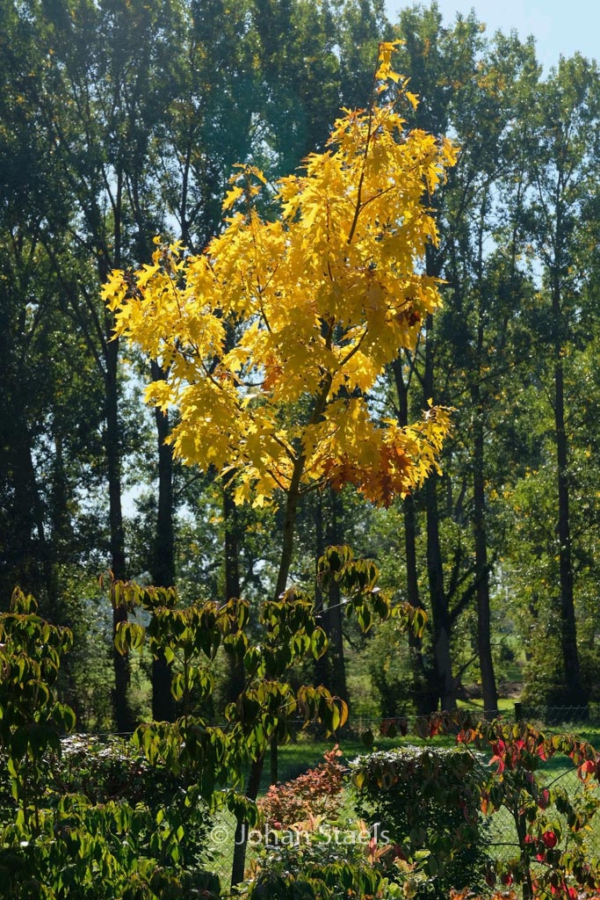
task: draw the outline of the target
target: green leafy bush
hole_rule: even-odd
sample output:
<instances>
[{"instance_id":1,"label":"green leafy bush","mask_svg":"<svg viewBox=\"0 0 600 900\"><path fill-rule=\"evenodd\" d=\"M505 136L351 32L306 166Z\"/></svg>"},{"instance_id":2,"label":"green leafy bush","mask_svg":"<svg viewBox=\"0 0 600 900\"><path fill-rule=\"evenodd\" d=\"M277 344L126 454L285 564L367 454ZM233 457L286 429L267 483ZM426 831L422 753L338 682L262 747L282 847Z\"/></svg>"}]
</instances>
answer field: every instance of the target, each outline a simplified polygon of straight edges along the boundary
<instances>
[{"instance_id":1,"label":"green leafy bush","mask_svg":"<svg viewBox=\"0 0 600 900\"><path fill-rule=\"evenodd\" d=\"M171 773L159 765L152 769L137 751L123 742L100 746L81 738L61 739L60 735L75 728L74 710L58 701L56 688L62 656L71 648L71 632L49 624L37 615L35 600L16 590L9 613L0 615L0 758L4 763L0 776L0 896L5 900L115 900L149 900L193 896L194 891L214 896L219 888L218 879L201 871L200 851L207 824L205 806L198 803L197 791L183 766Z\"/></svg>"},{"instance_id":2,"label":"green leafy bush","mask_svg":"<svg viewBox=\"0 0 600 900\"><path fill-rule=\"evenodd\" d=\"M383 873L383 868L369 851L368 847L357 840L349 841L332 839L332 833L317 819L313 833L299 832L297 841L286 839L291 832L281 835L281 842L264 848L242 892L242 897L254 900L347 900L350 896L354 900L381 897L386 883Z\"/></svg>"},{"instance_id":3,"label":"green leafy bush","mask_svg":"<svg viewBox=\"0 0 600 900\"><path fill-rule=\"evenodd\" d=\"M357 820L348 798L348 769L338 761L342 754L337 745L324 754L324 762L287 782L271 786L268 793L256 803L260 812L259 827L252 833L257 839L251 841L258 851L243 890L243 897L288 900L341 900L389 896L386 874L396 859L396 849L390 844L381 845L366 823Z\"/></svg>"},{"instance_id":4,"label":"green leafy bush","mask_svg":"<svg viewBox=\"0 0 600 900\"><path fill-rule=\"evenodd\" d=\"M473 754L462 748L421 748L410 746L383 752L377 752L357 758L350 764L357 791L356 809L360 817L378 827L379 834L386 834L390 841L400 845L405 856L410 859L422 859L426 878L416 885L416 896L438 898L447 897L450 889L468 887L475 890L482 885L487 862L488 831L480 812L480 789L483 778Z\"/></svg>"},{"instance_id":5,"label":"green leafy bush","mask_svg":"<svg viewBox=\"0 0 600 900\"><path fill-rule=\"evenodd\" d=\"M162 828L183 829L177 841L177 864L183 868L197 869L202 866L207 833L212 821L205 803L189 800L194 784L194 774L185 768L176 775L163 765L150 766L146 759L131 742L118 738L102 741L86 735L75 735L62 740L62 757L53 759L48 787L50 793L83 795L93 806L109 803L126 803L130 808L146 807L150 822L154 824L159 820ZM139 853L153 855L150 845L151 833L139 844Z\"/></svg>"}]
</instances>

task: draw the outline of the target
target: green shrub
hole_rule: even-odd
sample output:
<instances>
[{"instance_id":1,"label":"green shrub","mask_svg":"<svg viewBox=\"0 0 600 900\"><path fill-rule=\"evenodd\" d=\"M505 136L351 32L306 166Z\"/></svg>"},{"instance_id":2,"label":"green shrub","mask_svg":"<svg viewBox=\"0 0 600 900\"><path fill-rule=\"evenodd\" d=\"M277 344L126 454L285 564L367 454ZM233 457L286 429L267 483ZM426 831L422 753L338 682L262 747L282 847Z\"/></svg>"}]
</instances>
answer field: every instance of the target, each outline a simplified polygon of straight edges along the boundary
<instances>
[{"instance_id":1,"label":"green shrub","mask_svg":"<svg viewBox=\"0 0 600 900\"><path fill-rule=\"evenodd\" d=\"M400 845L407 858L421 858L427 877L417 887L417 897L438 898L447 897L450 890L463 888L476 889L482 887L488 858L486 850L490 842L487 827L480 813L480 788L483 778L475 756L462 748L420 748L409 746L390 751L374 753L357 758L351 764L354 782L358 790L356 804L357 814L373 827L377 824L379 834Z\"/></svg>"},{"instance_id":2,"label":"green shrub","mask_svg":"<svg viewBox=\"0 0 600 900\"><path fill-rule=\"evenodd\" d=\"M76 735L63 740L61 760L54 760L52 783L62 793L77 793L83 795L94 805L110 802L124 802L133 807L144 804L154 821L161 810L164 822L177 822L176 827L183 825L184 832L178 842L180 866L195 868L199 866L207 841L207 834L211 821L206 805L196 799L192 805L187 801L189 789L194 785L194 774L183 769L177 776L163 765L151 766L130 741L115 737L103 742L90 736Z\"/></svg>"},{"instance_id":3,"label":"green shrub","mask_svg":"<svg viewBox=\"0 0 600 900\"><path fill-rule=\"evenodd\" d=\"M199 802L196 782L184 764L170 771L160 765L151 767L134 746L120 740L102 744L81 737L59 738L75 728L74 710L57 700L57 684L62 656L71 648L71 632L49 624L37 615L35 600L16 590L9 613L0 615L0 890L0 896L8 900L150 900L187 897L218 890L218 879L201 871L202 853L208 823L205 804Z\"/></svg>"},{"instance_id":4,"label":"green shrub","mask_svg":"<svg viewBox=\"0 0 600 900\"><path fill-rule=\"evenodd\" d=\"M356 821L348 796L348 768L340 763L341 752L336 746L324 754L324 762L289 781L272 786L266 795L257 802L260 814L259 827L254 833L258 841L258 851L242 896L251 900L346 900L350 897L360 900L383 896L382 892L386 887L386 873L394 862L393 848L387 846L381 849L365 823Z\"/></svg>"},{"instance_id":5,"label":"green shrub","mask_svg":"<svg viewBox=\"0 0 600 900\"><path fill-rule=\"evenodd\" d=\"M258 860L251 879L242 887L241 900L348 900L351 896L355 900L366 900L381 896L386 883L380 866L369 856L366 848L356 841L350 843L340 842L331 839L331 831L323 832L318 824L313 834L301 833L297 842L286 842L286 837L292 832L283 833L281 842L264 849Z\"/></svg>"}]
</instances>

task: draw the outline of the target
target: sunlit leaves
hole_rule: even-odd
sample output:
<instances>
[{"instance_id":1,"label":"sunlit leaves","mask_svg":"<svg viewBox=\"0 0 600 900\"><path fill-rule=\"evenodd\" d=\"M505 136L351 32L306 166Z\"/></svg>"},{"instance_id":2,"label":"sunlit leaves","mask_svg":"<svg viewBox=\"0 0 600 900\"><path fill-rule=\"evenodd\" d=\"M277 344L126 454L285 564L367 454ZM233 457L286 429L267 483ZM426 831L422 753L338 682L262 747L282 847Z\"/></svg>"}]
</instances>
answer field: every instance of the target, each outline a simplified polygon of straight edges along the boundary
<instances>
[{"instance_id":1,"label":"sunlit leaves","mask_svg":"<svg viewBox=\"0 0 600 900\"><path fill-rule=\"evenodd\" d=\"M392 104L348 113L335 123L326 152L308 156L303 172L280 180L268 194L272 215L263 219L254 207L257 193L266 190L262 173L253 166L240 167L225 201L226 226L200 256L187 256L179 244L158 247L151 265L132 275L114 271L104 290L104 298L116 315L117 331L163 365L170 377L149 387L146 400L164 409L175 405L181 416L172 436L174 453L188 463L215 470L236 481L235 502L265 503L278 488L287 492L298 475L301 492L330 481L335 487L352 482L374 503L385 505L419 485L433 467L449 425L446 411L431 411L423 424L404 430L392 422L374 422L365 396L401 348L413 349L424 317L439 306L436 280L418 272L427 244L437 239L435 224L425 203L456 158L452 146L420 131L408 132ZM394 44L382 44L378 79L399 81L390 64ZM224 346L227 327L236 340ZM299 404L309 413L298 415Z\"/></svg>"},{"instance_id":2,"label":"sunlit leaves","mask_svg":"<svg viewBox=\"0 0 600 900\"><path fill-rule=\"evenodd\" d=\"M411 630L417 636L422 635L427 618L424 610L413 607L407 603L392 604L389 597L378 587L379 569L373 561L366 559L355 559L352 549L346 545L328 547L318 562L317 574L321 586L326 589L333 582L337 583L343 598L347 616L355 615L362 631L367 632L376 621L384 621L390 617L396 618L404 629Z\"/></svg>"}]
</instances>

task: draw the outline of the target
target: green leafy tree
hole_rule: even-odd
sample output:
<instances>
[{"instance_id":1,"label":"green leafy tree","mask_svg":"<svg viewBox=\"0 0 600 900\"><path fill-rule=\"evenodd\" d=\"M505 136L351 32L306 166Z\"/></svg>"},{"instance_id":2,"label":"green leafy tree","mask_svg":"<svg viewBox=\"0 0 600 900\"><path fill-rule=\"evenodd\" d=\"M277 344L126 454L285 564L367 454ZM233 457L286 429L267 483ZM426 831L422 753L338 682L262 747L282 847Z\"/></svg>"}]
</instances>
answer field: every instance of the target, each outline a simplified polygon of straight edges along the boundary
<instances>
[{"instance_id":1,"label":"green leafy tree","mask_svg":"<svg viewBox=\"0 0 600 900\"><path fill-rule=\"evenodd\" d=\"M528 225L543 269L541 301L544 305L548 332L552 387L551 407L554 419L554 438L556 447L557 499L556 539L559 568L560 641L564 673L563 705L576 706L585 701L577 644L571 514L573 477L570 473L570 458L565 371L574 328L582 312L580 301L581 277L574 265L580 233L585 227L585 211L590 197L595 194L600 132L599 80L596 65L578 56L561 60L558 68L540 88L533 125L537 151L528 161L531 186Z\"/></svg>"},{"instance_id":2,"label":"green leafy tree","mask_svg":"<svg viewBox=\"0 0 600 900\"><path fill-rule=\"evenodd\" d=\"M516 262L522 246L522 231L503 233L498 254L488 252L490 244L499 240L499 228L506 219L505 205L515 201L513 186L522 160L517 151L520 132L519 117L525 106L528 87L538 76L532 44L499 35L487 41L476 17L458 18L452 28L444 26L436 4L425 10L415 9L403 11L398 28L405 41L403 66L420 101L410 120L437 133L455 134L460 150L458 163L442 190L433 198L440 226L441 242L428 250L428 272L445 277L444 294L449 302L435 322L426 319L417 354L403 354L392 367L399 421L404 422L412 409L434 397L457 408L454 438L445 445L444 474L428 480L422 495L404 500L404 542L407 594L413 604L431 607L431 646L413 646L414 680L422 686L420 710L454 707L461 674L478 657L486 709L497 710L497 694L491 644L492 539L488 512L493 467L488 460L497 383L518 363L521 346L512 318L528 285ZM476 641L460 653L460 623L474 606ZM421 542L428 580L420 577Z\"/></svg>"}]
</instances>

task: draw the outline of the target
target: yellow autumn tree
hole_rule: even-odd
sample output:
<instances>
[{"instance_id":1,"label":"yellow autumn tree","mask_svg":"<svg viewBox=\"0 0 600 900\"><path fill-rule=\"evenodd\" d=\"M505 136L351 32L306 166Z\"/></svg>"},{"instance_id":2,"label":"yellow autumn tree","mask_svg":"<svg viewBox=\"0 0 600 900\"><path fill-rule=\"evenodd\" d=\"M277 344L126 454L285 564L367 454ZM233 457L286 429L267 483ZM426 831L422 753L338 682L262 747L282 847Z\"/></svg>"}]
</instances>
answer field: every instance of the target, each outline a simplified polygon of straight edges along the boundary
<instances>
[{"instance_id":1,"label":"yellow autumn tree","mask_svg":"<svg viewBox=\"0 0 600 900\"><path fill-rule=\"evenodd\" d=\"M239 167L224 203L224 230L198 255L188 255L179 243L157 247L152 264L132 274L114 271L104 289L104 299L116 316L116 332L161 364L168 377L146 388L147 403L178 410L179 420L171 436L175 455L187 464L212 469L235 486L235 501L261 505L283 495L285 508L282 558L276 592L285 590L291 559L296 512L301 496L328 483L337 488L351 482L373 503L385 505L417 488L434 466L449 425L447 410L432 407L415 425L401 429L394 420L375 421L369 403L369 393L402 348L414 349L423 318L440 305L437 281L422 272L426 243L437 241L437 231L426 202L456 158L452 145L420 130L406 131L397 100L417 101L390 65L394 44L381 44L374 102L368 110L348 111L335 123L325 152L308 156L303 171L268 186L261 172L252 166ZM392 81L397 83L396 102L378 105L376 100ZM269 217L259 215L255 199L262 190L261 207L269 206Z\"/></svg>"}]
</instances>

